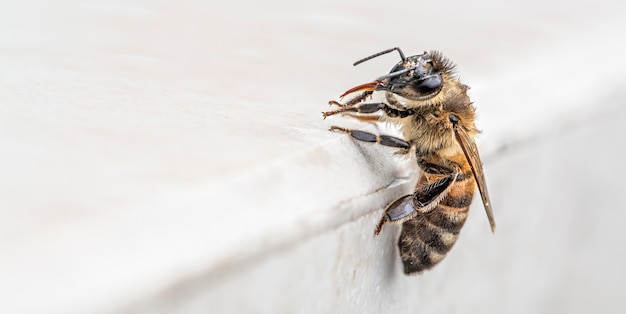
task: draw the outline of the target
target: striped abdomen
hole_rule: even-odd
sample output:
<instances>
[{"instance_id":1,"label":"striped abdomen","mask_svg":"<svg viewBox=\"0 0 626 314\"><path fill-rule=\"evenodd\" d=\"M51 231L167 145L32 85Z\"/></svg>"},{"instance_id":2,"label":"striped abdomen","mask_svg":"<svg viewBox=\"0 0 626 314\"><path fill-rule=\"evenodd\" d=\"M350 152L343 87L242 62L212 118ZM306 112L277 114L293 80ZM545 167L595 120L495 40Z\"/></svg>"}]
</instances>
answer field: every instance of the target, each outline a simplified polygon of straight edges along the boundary
<instances>
[{"instance_id":1,"label":"striped abdomen","mask_svg":"<svg viewBox=\"0 0 626 314\"><path fill-rule=\"evenodd\" d=\"M467 175L463 180L454 182L448 195L430 212L426 214L419 214L415 217L404 222L398 243L401 258L404 265L404 272L407 274L419 272L431 268L442 260L457 240L460 231L466 220L475 189L475 181L471 175ZM422 177L416 188L433 183Z\"/></svg>"}]
</instances>

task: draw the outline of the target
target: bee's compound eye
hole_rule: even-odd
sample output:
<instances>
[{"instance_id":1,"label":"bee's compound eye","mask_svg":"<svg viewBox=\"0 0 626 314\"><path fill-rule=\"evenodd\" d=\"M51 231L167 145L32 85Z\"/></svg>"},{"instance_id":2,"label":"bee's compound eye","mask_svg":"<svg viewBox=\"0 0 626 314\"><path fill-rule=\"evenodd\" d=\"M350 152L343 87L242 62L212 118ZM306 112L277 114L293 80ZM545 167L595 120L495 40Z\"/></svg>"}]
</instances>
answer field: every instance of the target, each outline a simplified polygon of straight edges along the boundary
<instances>
[{"instance_id":1,"label":"bee's compound eye","mask_svg":"<svg viewBox=\"0 0 626 314\"><path fill-rule=\"evenodd\" d=\"M449 117L450 122L454 123L458 123L459 121L459 120L458 116L454 115L455 114L450 114Z\"/></svg>"},{"instance_id":2,"label":"bee's compound eye","mask_svg":"<svg viewBox=\"0 0 626 314\"><path fill-rule=\"evenodd\" d=\"M413 84L414 89L421 94L424 95L430 94L437 91L441 89L442 83L442 79L440 75L433 75L417 81Z\"/></svg>"}]
</instances>

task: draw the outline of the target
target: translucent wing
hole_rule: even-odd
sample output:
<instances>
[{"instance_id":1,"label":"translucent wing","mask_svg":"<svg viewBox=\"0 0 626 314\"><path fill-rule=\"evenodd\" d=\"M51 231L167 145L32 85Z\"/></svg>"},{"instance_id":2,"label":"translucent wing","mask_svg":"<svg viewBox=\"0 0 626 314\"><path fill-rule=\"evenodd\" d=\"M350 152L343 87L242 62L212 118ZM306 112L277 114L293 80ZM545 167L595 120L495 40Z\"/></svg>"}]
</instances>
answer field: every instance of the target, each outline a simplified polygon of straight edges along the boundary
<instances>
[{"instance_id":1,"label":"translucent wing","mask_svg":"<svg viewBox=\"0 0 626 314\"><path fill-rule=\"evenodd\" d=\"M495 232L496 226L487 189L486 181L484 175L482 164L478 150L474 140L470 138L463 128L455 122L454 127L455 136L464 153L465 156L469 163L479 190L486 213L488 217L492 232Z\"/></svg>"}]
</instances>

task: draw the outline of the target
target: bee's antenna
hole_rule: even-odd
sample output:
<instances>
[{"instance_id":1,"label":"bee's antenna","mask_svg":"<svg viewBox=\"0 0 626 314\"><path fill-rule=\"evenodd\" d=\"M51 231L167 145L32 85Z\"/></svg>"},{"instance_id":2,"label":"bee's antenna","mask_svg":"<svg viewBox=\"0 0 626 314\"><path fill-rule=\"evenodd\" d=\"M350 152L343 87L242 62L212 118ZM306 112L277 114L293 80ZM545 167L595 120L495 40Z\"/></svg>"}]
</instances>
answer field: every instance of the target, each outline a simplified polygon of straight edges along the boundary
<instances>
[{"instance_id":1,"label":"bee's antenna","mask_svg":"<svg viewBox=\"0 0 626 314\"><path fill-rule=\"evenodd\" d=\"M388 53L394 51L398 51L400 55L400 57L403 63L406 59L405 56L399 47L393 47L395 48L388 49L384 51L371 55L365 58L359 60L354 63L353 66L355 66L361 63L374 58Z\"/></svg>"},{"instance_id":2,"label":"bee's antenna","mask_svg":"<svg viewBox=\"0 0 626 314\"><path fill-rule=\"evenodd\" d=\"M387 78L391 78L399 76L416 69L418 67L410 67L412 68L408 68L387 74L382 76L377 79L377 81L381 81Z\"/></svg>"}]
</instances>

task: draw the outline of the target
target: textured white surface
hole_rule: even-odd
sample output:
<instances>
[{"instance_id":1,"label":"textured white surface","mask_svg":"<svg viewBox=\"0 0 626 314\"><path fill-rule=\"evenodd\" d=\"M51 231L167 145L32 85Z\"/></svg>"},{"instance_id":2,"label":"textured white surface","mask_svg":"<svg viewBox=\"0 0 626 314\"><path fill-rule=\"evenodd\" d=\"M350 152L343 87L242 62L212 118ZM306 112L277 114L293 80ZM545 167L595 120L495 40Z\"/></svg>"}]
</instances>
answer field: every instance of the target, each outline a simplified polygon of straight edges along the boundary
<instances>
[{"instance_id":1,"label":"textured white surface","mask_svg":"<svg viewBox=\"0 0 626 314\"><path fill-rule=\"evenodd\" d=\"M609 1L568 3L520 2L517 6L486 1L461 5L446 3L378 3L319 1L309 4L283 4L279 2L173 3L143 1L54 1L0 2L0 272L0 313L151 312L362 312L596 312L624 312L619 285L626 277L619 240L626 235L618 225L624 216L617 196L624 172L624 132L621 125L626 70L623 4ZM480 205L474 208L457 246L441 265L420 277L405 277L398 266L393 227L373 239L372 229L384 204L411 189L410 171L395 166L391 153L379 147L353 143L347 137L325 131L330 123L343 124L343 120L321 121L326 102L348 88L384 74L398 59L391 54L353 68L349 65L358 58L394 46L401 46L408 55L436 47L457 62L479 112L479 125L484 131L481 146L499 228L492 237ZM592 143L596 154L585 154Z\"/></svg>"}]
</instances>

